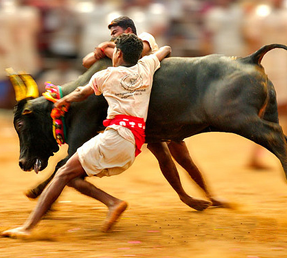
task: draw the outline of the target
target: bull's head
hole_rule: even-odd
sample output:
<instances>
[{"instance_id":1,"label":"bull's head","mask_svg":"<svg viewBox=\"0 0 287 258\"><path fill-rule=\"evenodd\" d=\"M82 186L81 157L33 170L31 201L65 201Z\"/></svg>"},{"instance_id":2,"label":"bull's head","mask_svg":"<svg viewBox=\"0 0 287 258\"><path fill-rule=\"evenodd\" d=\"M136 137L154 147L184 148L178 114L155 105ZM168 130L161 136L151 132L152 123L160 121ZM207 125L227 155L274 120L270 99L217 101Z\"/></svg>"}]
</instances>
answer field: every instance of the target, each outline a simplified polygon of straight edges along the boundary
<instances>
[{"instance_id":1,"label":"bull's head","mask_svg":"<svg viewBox=\"0 0 287 258\"><path fill-rule=\"evenodd\" d=\"M42 97L38 98L38 88L34 81L30 81L25 81L24 77L14 74L10 74L10 78L15 90L17 103L14 112L14 126L19 138L20 144L20 149L19 166L25 171L30 171L34 169L36 173L37 173L47 167L49 157L59 150L58 145L53 136L52 129L52 120L50 116L53 104L46 100Z\"/></svg>"}]
</instances>

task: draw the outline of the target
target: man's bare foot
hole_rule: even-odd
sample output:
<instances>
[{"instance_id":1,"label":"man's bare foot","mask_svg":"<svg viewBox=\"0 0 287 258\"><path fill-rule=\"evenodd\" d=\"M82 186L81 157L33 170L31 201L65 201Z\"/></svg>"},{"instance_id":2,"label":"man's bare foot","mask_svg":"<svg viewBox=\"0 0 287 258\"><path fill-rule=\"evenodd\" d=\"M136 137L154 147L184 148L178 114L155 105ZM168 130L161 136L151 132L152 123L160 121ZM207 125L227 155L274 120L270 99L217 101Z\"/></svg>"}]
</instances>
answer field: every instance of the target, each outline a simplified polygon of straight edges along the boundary
<instances>
[{"instance_id":1,"label":"man's bare foot","mask_svg":"<svg viewBox=\"0 0 287 258\"><path fill-rule=\"evenodd\" d=\"M103 232L107 232L110 231L113 226L118 220L122 213L126 210L128 206L127 202L123 201L122 201L117 204L113 206L109 207L109 209L106 220L105 221L101 228L102 233Z\"/></svg>"},{"instance_id":2,"label":"man's bare foot","mask_svg":"<svg viewBox=\"0 0 287 258\"><path fill-rule=\"evenodd\" d=\"M209 207L212 203L209 201L204 200L200 199L192 198L193 197L189 197L187 198L181 198L182 201L190 207L198 211L202 211Z\"/></svg>"},{"instance_id":3,"label":"man's bare foot","mask_svg":"<svg viewBox=\"0 0 287 258\"><path fill-rule=\"evenodd\" d=\"M232 208L232 205L226 201L222 199L213 197L210 197L210 201L212 202L211 206L215 208Z\"/></svg>"},{"instance_id":4,"label":"man's bare foot","mask_svg":"<svg viewBox=\"0 0 287 258\"><path fill-rule=\"evenodd\" d=\"M31 234L31 232L30 231L25 229L22 227L18 227L16 228L4 231L1 235L4 237L17 238L26 238L30 236Z\"/></svg>"}]
</instances>

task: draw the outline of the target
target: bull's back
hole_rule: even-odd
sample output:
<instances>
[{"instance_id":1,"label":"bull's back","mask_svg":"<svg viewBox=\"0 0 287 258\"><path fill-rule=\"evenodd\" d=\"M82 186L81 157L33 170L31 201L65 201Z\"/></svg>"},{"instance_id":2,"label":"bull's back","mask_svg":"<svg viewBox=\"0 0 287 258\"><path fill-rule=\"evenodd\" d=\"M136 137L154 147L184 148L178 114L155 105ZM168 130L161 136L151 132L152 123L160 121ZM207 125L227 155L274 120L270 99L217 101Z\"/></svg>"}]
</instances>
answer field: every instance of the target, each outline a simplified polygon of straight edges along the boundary
<instances>
[{"instance_id":1,"label":"bull's back","mask_svg":"<svg viewBox=\"0 0 287 258\"><path fill-rule=\"evenodd\" d=\"M193 120L194 122L192 126L197 127L196 121L201 112L199 109L195 112L196 108L198 108L199 96L200 93L197 87L198 58L170 58L162 60L161 67L155 74L151 95L147 121L146 137L147 141L152 141L165 140L173 138L182 138L182 134L185 126L191 126L189 121Z\"/></svg>"},{"instance_id":2,"label":"bull's back","mask_svg":"<svg viewBox=\"0 0 287 258\"><path fill-rule=\"evenodd\" d=\"M262 91L261 83L257 83L262 74L262 69L253 64L243 63L239 60L219 55L209 55L209 56L194 58L171 58L163 60L160 70L155 74L149 109L146 134L147 136L147 141L153 141L173 139L182 139L210 129L209 128L220 131L220 127L215 127L221 124L216 123L217 119L225 109L228 113L227 103L235 102L233 103L241 102L242 106L247 105L258 106L258 110L265 100L266 92ZM252 89L255 96L261 95L261 99L254 97L252 101L258 103L247 103L246 97ZM253 81L255 77L254 85L248 84L251 78Z\"/></svg>"},{"instance_id":3,"label":"bull's back","mask_svg":"<svg viewBox=\"0 0 287 258\"><path fill-rule=\"evenodd\" d=\"M210 126L210 121L206 112L209 103L214 100L214 90L217 86L215 82L219 82L231 72L241 73L246 66L230 59L217 55L210 55L210 56L191 58L178 58L174 57L165 59L161 62L161 68L155 73L150 102L147 122L146 137L146 141L154 141L174 139L182 139L203 131ZM110 60L101 60L98 64L93 66L74 83L66 86L70 91L74 90L77 86L86 84L95 72L105 68L110 64ZM95 105L95 110L101 109L98 104L97 98L89 98L92 106ZM86 103L82 103L81 107L83 116L85 117ZM106 112L107 107L105 102L101 102L102 108ZM94 121L98 128L103 121Z\"/></svg>"}]
</instances>

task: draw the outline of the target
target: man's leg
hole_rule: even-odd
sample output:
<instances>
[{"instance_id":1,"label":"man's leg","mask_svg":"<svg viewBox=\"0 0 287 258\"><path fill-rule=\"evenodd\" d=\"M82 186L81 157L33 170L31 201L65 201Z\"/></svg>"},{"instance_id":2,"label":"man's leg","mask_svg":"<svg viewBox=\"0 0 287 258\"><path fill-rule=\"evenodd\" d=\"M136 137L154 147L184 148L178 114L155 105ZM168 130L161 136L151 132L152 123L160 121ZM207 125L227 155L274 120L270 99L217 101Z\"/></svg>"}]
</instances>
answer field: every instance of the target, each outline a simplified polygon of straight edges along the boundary
<instances>
[{"instance_id":1,"label":"man's leg","mask_svg":"<svg viewBox=\"0 0 287 258\"><path fill-rule=\"evenodd\" d=\"M26 221L23 225L17 228L5 231L2 234L2 236L11 237L22 237L29 236L32 230L40 221L43 216L44 216L51 206L57 199L63 190L65 186L75 178L80 178L86 176L86 174L81 165L78 158L78 154L76 152L67 162L63 167L61 167L47 188L43 192L40 196L39 200L34 210ZM113 197L109 195L97 188L95 188L98 193L97 199L108 205L112 206L110 200L111 198L113 201ZM122 212L125 210L124 208Z\"/></svg>"},{"instance_id":2,"label":"man's leg","mask_svg":"<svg viewBox=\"0 0 287 258\"><path fill-rule=\"evenodd\" d=\"M117 221L121 215L126 209L128 205L127 202L121 200L114 197L110 195L81 178L75 178L67 185L74 188L81 193L85 195L93 198L100 201L101 202L107 206L109 210L106 218L103 225L102 224L101 231L104 232L108 232Z\"/></svg>"},{"instance_id":3,"label":"man's leg","mask_svg":"<svg viewBox=\"0 0 287 258\"><path fill-rule=\"evenodd\" d=\"M158 161L162 172L165 177L170 184L177 193L182 201L189 206L197 210L203 210L207 208L210 204L210 202L203 200L193 198L188 195L187 194L182 187L177 169L172 159L168 148L166 143L164 142L160 142L162 143L149 143L148 145L148 149L154 154Z\"/></svg>"},{"instance_id":4,"label":"man's leg","mask_svg":"<svg viewBox=\"0 0 287 258\"><path fill-rule=\"evenodd\" d=\"M208 189L200 171L199 170L193 162L191 158L188 150L184 141L175 142L174 140L167 144L171 154L178 163L179 164L187 171L190 176L195 182L205 193L212 203L213 206L228 207L230 206L226 203L212 196L209 189Z\"/></svg>"}]
</instances>

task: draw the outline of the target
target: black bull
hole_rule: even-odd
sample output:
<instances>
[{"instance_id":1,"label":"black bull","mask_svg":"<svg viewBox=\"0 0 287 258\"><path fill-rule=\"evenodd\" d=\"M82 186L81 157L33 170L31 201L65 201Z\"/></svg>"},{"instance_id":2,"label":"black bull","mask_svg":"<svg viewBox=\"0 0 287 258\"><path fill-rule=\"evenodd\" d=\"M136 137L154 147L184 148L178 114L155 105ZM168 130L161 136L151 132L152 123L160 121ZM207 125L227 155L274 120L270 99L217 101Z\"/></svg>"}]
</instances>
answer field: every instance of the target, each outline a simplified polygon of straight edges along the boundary
<instances>
[{"instance_id":1,"label":"black bull","mask_svg":"<svg viewBox=\"0 0 287 258\"><path fill-rule=\"evenodd\" d=\"M194 58L169 58L162 61L161 68L155 73L148 115L146 131L146 142L151 143L172 140L178 141L196 134L215 131L235 133L253 141L271 151L280 161L286 174L287 166L286 140L278 121L277 107L275 90L260 64L261 60L266 53L274 48L282 48L287 50L286 45L272 44L262 48L248 57L240 58L234 58L217 55L212 55ZM25 99L18 102L15 111L14 124L20 140L20 156L19 165L25 172L32 169L39 170L46 168L49 157L59 149L52 133L52 122L50 115L53 104L42 97L34 99ZM99 132L104 129L102 123L106 116L107 104L103 97L93 95L83 102L73 103L65 117L67 129L68 156L56 165L55 173L77 149L81 145ZM104 59L95 64L75 81L64 85L63 90L64 96L72 91L78 86L86 84L94 73L110 65L110 60ZM36 198L52 178L51 177L29 193L30 197Z\"/></svg>"}]
</instances>

